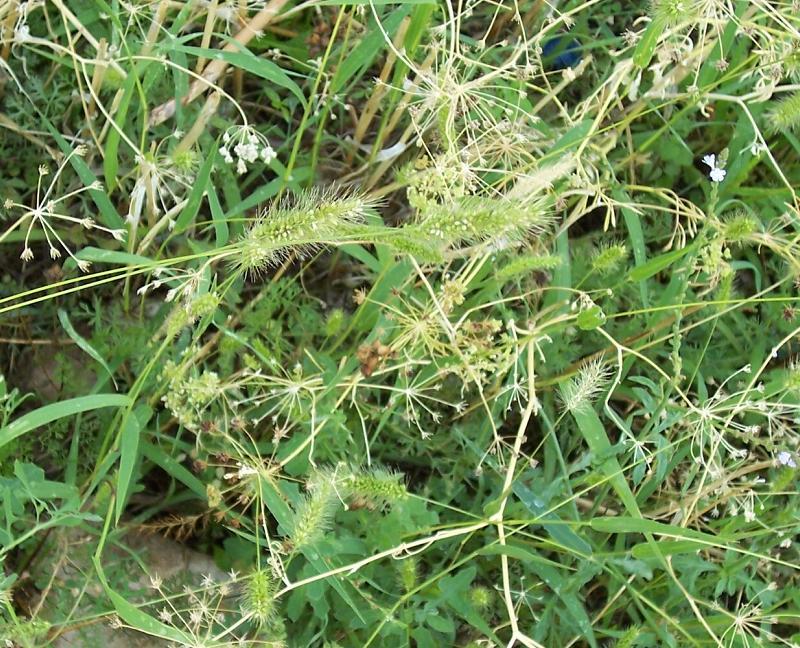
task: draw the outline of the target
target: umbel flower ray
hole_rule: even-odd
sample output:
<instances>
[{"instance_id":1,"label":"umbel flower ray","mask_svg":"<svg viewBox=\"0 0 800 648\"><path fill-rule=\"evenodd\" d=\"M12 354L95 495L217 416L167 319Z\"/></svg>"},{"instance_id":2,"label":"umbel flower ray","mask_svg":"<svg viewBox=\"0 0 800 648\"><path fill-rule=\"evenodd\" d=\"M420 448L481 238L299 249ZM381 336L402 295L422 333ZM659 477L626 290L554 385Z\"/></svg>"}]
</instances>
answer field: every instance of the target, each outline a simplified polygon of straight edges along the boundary
<instances>
[{"instance_id":1,"label":"umbel flower ray","mask_svg":"<svg viewBox=\"0 0 800 648\"><path fill-rule=\"evenodd\" d=\"M77 188L59 197L54 197L56 186L62 173L73 156L84 156L86 150L85 146L78 146L65 157L51 178L47 187L43 188L44 178L50 174L46 165L39 165L38 178L34 206L28 206L7 198L2 205L7 211L19 210L23 213L12 223L0 237L0 243L14 231L27 225L23 249L20 258L24 261L31 261L34 257L30 244L31 233L37 225L42 229L49 248L50 257L55 260L62 256L61 249L74 259L81 271L88 271L89 262L77 259L57 230L55 225L79 225L88 230L99 230L109 234L118 241L123 241L126 233L124 229L111 229L99 225L91 218L78 218L67 214L65 206L68 200L86 191L102 189L99 182Z\"/></svg>"}]
</instances>

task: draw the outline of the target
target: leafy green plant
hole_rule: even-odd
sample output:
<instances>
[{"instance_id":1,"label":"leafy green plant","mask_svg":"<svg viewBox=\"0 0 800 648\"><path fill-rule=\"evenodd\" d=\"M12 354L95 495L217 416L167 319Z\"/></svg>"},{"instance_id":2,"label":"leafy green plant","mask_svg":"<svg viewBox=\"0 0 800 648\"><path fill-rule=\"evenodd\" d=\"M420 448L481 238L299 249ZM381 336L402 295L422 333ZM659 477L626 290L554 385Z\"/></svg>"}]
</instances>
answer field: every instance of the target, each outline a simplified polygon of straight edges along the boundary
<instances>
[{"instance_id":1,"label":"leafy green plant","mask_svg":"<svg viewBox=\"0 0 800 648\"><path fill-rule=\"evenodd\" d=\"M58 645L61 640L103 645L110 635L180 646L792 646L800 643L796 546L798 438L797 290L800 231L798 109L799 3L736 0L380 2L9 0L0 3L0 376L0 610L0 637L10 646ZM157 533L188 558L184 569L171 573L135 539ZM212 558L216 568L199 575L189 563Z\"/></svg>"}]
</instances>

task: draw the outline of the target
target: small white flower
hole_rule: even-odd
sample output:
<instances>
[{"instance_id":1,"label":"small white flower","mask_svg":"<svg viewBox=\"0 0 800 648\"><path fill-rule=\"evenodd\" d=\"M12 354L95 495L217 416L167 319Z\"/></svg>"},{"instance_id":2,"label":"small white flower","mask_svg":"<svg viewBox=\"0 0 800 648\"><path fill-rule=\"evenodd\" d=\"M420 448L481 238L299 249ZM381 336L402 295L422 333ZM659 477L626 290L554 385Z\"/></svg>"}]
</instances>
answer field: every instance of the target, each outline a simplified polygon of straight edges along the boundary
<instances>
[{"instance_id":1,"label":"small white flower","mask_svg":"<svg viewBox=\"0 0 800 648\"><path fill-rule=\"evenodd\" d=\"M704 156L702 161L710 168L709 176L712 181L718 183L723 181L727 172L720 167L717 166L717 159L715 154L709 154Z\"/></svg>"},{"instance_id":2,"label":"small white flower","mask_svg":"<svg viewBox=\"0 0 800 648\"><path fill-rule=\"evenodd\" d=\"M260 159L265 163L270 163L275 156L275 152L266 137L250 125L234 126L228 129L223 135L223 145L218 151L228 165L236 164L237 173L242 174L246 172L249 164L253 164Z\"/></svg>"},{"instance_id":3,"label":"small white flower","mask_svg":"<svg viewBox=\"0 0 800 648\"><path fill-rule=\"evenodd\" d=\"M755 157L759 156L761 153L767 150L767 147L757 140L754 140L750 147L751 156L752 155Z\"/></svg>"},{"instance_id":4,"label":"small white flower","mask_svg":"<svg viewBox=\"0 0 800 648\"><path fill-rule=\"evenodd\" d=\"M797 468L797 464L791 454L787 451L781 451L777 456L778 463L784 466L792 468Z\"/></svg>"},{"instance_id":5,"label":"small white flower","mask_svg":"<svg viewBox=\"0 0 800 648\"><path fill-rule=\"evenodd\" d=\"M726 172L724 169L718 168L714 168L710 170L709 178L714 182L721 182L725 179Z\"/></svg>"},{"instance_id":6,"label":"small white flower","mask_svg":"<svg viewBox=\"0 0 800 648\"><path fill-rule=\"evenodd\" d=\"M130 223L137 227L141 215L146 193L146 187L141 178L138 178L131 193L131 198L128 213L126 217L126 222Z\"/></svg>"}]
</instances>

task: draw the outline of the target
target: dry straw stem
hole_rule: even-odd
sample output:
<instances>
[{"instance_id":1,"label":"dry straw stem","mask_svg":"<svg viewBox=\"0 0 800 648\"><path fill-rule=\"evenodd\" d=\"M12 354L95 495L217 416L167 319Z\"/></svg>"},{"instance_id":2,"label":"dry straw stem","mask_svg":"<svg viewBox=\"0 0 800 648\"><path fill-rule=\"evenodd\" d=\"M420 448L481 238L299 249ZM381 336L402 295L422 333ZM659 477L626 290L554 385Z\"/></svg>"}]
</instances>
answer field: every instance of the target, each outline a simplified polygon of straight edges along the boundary
<instances>
[{"instance_id":1,"label":"dry straw stem","mask_svg":"<svg viewBox=\"0 0 800 648\"><path fill-rule=\"evenodd\" d=\"M403 542L395 546L358 561L311 576L288 584L275 594L277 599L291 591L317 581L323 580L339 574L352 575L368 564L390 557L397 560L401 560L412 556L426 549L436 543L445 540L470 535L490 525L489 521L481 521L470 525L451 529L441 530L431 535L408 542Z\"/></svg>"},{"instance_id":2,"label":"dry straw stem","mask_svg":"<svg viewBox=\"0 0 800 648\"><path fill-rule=\"evenodd\" d=\"M503 495L497 512L490 520L497 525L498 539L501 546L506 546L506 535L504 521L504 513L514 479L517 462L522 452L522 445L526 437L526 431L531 417L536 413L537 405L537 399L535 393L535 341L531 340L526 347L526 352L528 379L528 400L517 431L510 459L507 467L502 491ZM509 567L509 561L507 553L501 553L502 584L504 600L512 630L512 636L508 646L513 646L518 642L526 646L536 648L543 648L538 642L521 632L512 595Z\"/></svg>"},{"instance_id":3,"label":"dry straw stem","mask_svg":"<svg viewBox=\"0 0 800 648\"><path fill-rule=\"evenodd\" d=\"M18 14L19 0L12 0L5 4L0 4L0 31L7 33L12 33ZM9 58L13 39L7 39L3 44L2 50L0 53L0 58L6 62Z\"/></svg>"},{"instance_id":4,"label":"dry straw stem","mask_svg":"<svg viewBox=\"0 0 800 648\"><path fill-rule=\"evenodd\" d=\"M356 145L361 144L369 126L379 108L381 100L386 92L386 83L397 59L396 53L390 50L380 74L378 78L380 82L376 86L367 103L357 123L353 138ZM395 37L394 42L396 48L402 47L408 27L411 20L407 17L403 19Z\"/></svg>"},{"instance_id":5,"label":"dry straw stem","mask_svg":"<svg viewBox=\"0 0 800 648\"><path fill-rule=\"evenodd\" d=\"M281 10L288 0L271 0L271 2L255 15L252 20L239 31L232 42L228 43L221 51L232 53L238 52L245 47ZM186 105L198 97L207 89L214 86L216 82L226 70L229 63L223 59L214 59L204 70L201 78L194 81L190 87L188 93L182 100L182 104ZM175 99L171 99L154 109L150 115L149 126L154 127L171 118L175 113L177 106Z\"/></svg>"},{"instance_id":6,"label":"dry straw stem","mask_svg":"<svg viewBox=\"0 0 800 648\"><path fill-rule=\"evenodd\" d=\"M101 44L61 0L53 0L53 4L59 11L64 22L69 22L84 39L94 48L95 52L101 51ZM108 63L123 79L127 78L127 72L116 61L112 60ZM73 51L73 56L76 56Z\"/></svg>"}]
</instances>

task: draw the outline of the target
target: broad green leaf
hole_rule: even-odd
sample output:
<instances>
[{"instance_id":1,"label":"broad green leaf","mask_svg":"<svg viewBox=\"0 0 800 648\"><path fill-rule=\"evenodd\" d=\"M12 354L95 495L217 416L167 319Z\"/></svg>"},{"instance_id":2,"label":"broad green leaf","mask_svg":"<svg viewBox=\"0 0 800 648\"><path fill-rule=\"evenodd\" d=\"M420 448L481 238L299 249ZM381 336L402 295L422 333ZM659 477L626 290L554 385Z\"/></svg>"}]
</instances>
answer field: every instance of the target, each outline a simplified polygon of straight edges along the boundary
<instances>
[{"instance_id":1,"label":"broad green leaf","mask_svg":"<svg viewBox=\"0 0 800 648\"><path fill-rule=\"evenodd\" d=\"M141 406L133 412L128 412L123 419L122 429L120 437L120 464L117 483L117 495L115 505L115 515L118 522L124 510L130 490L134 470L138 456L139 441L144 426L149 419L152 413L149 407Z\"/></svg>"},{"instance_id":2,"label":"broad green leaf","mask_svg":"<svg viewBox=\"0 0 800 648\"><path fill-rule=\"evenodd\" d=\"M594 123L592 119L585 119L574 126L563 135L558 140L541 160L549 160L553 158L557 158L569 151L576 148L588 137L592 130Z\"/></svg>"},{"instance_id":3,"label":"broad green leaf","mask_svg":"<svg viewBox=\"0 0 800 648\"><path fill-rule=\"evenodd\" d=\"M582 330L588 331L593 330L601 326L605 323L607 318L600 307L595 305L581 311L576 318L576 325Z\"/></svg>"},{"instance_id":4,"label":"broad green leaf","mask_svg":"<svg viewBox=\"0 0 800 648\"><path fill-rule=\"evenodd\" d=\"M661 35L665 32L665 23L657 18L651 21L637 45L634 51L633 57L633 61L636 66L643 68L649 64L653 56L657 44Z\"/></svg>"},{"instance_id":5,"label":"broad green leaf","mask_svg":"<svg viewBox=\"0 0 800 648\"><path fill-rule=\"evenodd\" d=\"M647 257L647 252L641 220L638 214L633 210L623 205L631 202L630 197L624 189L617 187L611 192L614 199L621 203L620 210L622 214L631 244L633 252L634 262L637 267L646 263ZM647 308L650 303L648 288L646 281L641 281L639 288L643 307Z\"/></svg>"},{"instance_id":6,"label":"broad green leaf","mask_svg":"<svg viewBox=\"0 0 800 648\"><path fill-rule=\"evenodd\" d=\"M570 411L576 422L581 433L593 454L597 457L607 456L611 450L611 444L599 417L591 406L582 406ZM626 480L619 463L616 457L612 456L601 463L600 469L607 478L626 510L633 516L637 518L642 518L636 499Z\"/></svg>"},{"instance_id":7,"label":"broad green leaf","mask_svg":"<svg viewBox=\"0 0 800 648\"><path fill-rule=\"evenodd\" d=\"M674 555L688 553L693 553L708 546L693 540L665 540L661 539L658 543L659 550L662 555ZM647 543L641 543L632 547L631 554L636 558L643 560L651 560L657 558L652 546Z\"/></svg>"},{"instance_id":8,"label":"broad green leaf","mask_svg":"<svg viewBox=\"0 0 800 648\"><path fill-rule=\"evenodd\" d=\"M43 469L33 464L14 461L14 474L26 493L32 498L42 500L61 499L65 500L65 508L77 508L79 504L79 494L77 488L70 484L47 480Z\"/></svg>"},{"instance_id":9,"label":"broad green leaf","mask_svg":"<svg viewBox=\"0 0 800 648\"><path fill-rule=\"evenodd\" d=\"M54 421L82 412L108 407L125 407L130 405L130 399L127 395L113 394L99 394L79 397L44 406L26 414L8 424L0 429L0 448L21 435Z\"/></svg>"},{"instance_id":10,"label":"broad green leaf","mask_svg":"<svg viewBox=\"0 0 800 648\"><path fill-rule=\"evenodd\" d=\"M103 166L106 185L109 191L115 190L117 184L118 158L120 140L121 136L118 128L112 127L109 131L103 155ZM136 78L136 72L128 75L123 84L121 99L117 105L113 116L114 122L118 127L122 127L125 123L128 109L134 93ZM141 61L139 65L143 68L149 62Z\"/></svg>"},{"instance_id":11,"label":"broad green leaf","mask_svg":"<svg viewBox=\"0 0 800 648\"><path fill-rule=\"evenodd\" d=\"M668 252L653 258L643 264L632 269L629 273L629 280L637 282L649 278L661 271L664 270L683 257L694 247L688 244L686 247Z\"/></svg>"},{"instance_id":12,"label":"broad green leaf","mask_svg":"<svg viewBox=\"0 0 800 648\"><path fill-rule=\"evenodd\" d=\"M67 334L76 344L80 348L97 362L98 362L110 377L115 388L117 387L112 371L104 359L94 347L74 329L65 310L59 308L58 313L59 320Z\"/></svg>"},{"instance_id":13,"label":"broad green leaf","mask_svg":"<svg viewBox=\"0 0 800 648\"><path fill-rule=\"evenodd\" d=\"M169 48L195 56L224 61L233 66L247 71L288 90L305 106L306 100L299 86L277 65L271 60L257 56L247 49L237 52L228 51L183 45L172 42Z\"/></svg>"},{"instance_id":14,"label":"broad green leaf","mask_svg":"<svg viewBox=\"0 0 800 648\"><path fill-rule=\"evenodd\" d=\"M229 239L230 235L228 224L225 218L225 215L215 189L210 185L206 194L215 230L216 243L218 247L222 247L226 245Z\"/></svg>"},{"instance_id":15,"label":"broad green leaf","mask_svg":"<svg viewBox=\"0 0 800 648\"><path fill-rule=\"evenodd\" d=\"M140 439L140 448L142 455L160 467L168 474L178 481L184 484L205 501L206 498L206 486L174 458L165 452L158 446Z\"/></svg>"},{"instance_id":16,"label":"broad green leaf","mask_svg":"<svg viewBox=\"0 0 800 648\"><path fill-rule=\"evenodd\" d=\"M81 249L75 256L80 260L84 260L96 263L106 263L119 265L132 266L142 265L147 266L156 264L153 260L144 256L119 251L107 250L90 246ZM65 266L72 260L68 259L65 263Z\"/></svg>"},{"instance_id":17,"label":"broad green leaf","mask_svg":"<svg viewBox=\"0 0 800 648\"><path fill-rule=\"evenodd\" d=\"M469 601L468 592L477 572L475 566L470 566L451 576L446 576L441 579L439 584L442 594L441 598L462 618L473 627L479 630L498 644L499 640L490 626L471 604ZM428 623L433 627L438 630L434 623Z\"/></svg>"},{"instance_id":18,"label":"broad green leaf","mask_svg":"<svg viewBox=\"0 0 800 648\"><path fill-rule=\"evenodd\" d=\"M697 540L703 543L717 545L732 540L723 536L717 536L704 533L678 526L641 518L625 517L600 517L592 519L589 525L595 530L608 533L633 533L650 534L668 537Z\"/></svg>"},{"instance_id":19,"label":"broad green leaf","mask_svg":"<svg viewBox=\"0 0 800 648\"><path fill-rule=\"evenodd\" d=\"M227 220L244 213L248 210L276 196L284 185L284 181L281 175L262 186L246 198L240 201L224 215ZM295 180L304 181L308 176L308 168L303 169L295 169L292 174Z\"/></svg>"},{"instance_id":20,"label":"broad green leaf","mask_svg":"<svg viewBox=\"0 0 800 648\"><path fill-rule=\"evenodd\" d=\"M476 555L487 555L491 556L498 555L506 555L527 564L534 562L540 563L554 567L559 567L559 563L534 553L529 550L514 544L508 544L504 545L498 544L491 544L483 547L476 551Z\"/></svg>"},{"instance_id":21,"label":"broad green leaf","mask_svg":"<svg viewBox=\"0 0 800 648\"><path fill-rule=\"evenodd\" d=\"M173 232L178 233L183 232L195 218L198 212L210 180L210 175L213 168L216 157L216 150L212 148L207 156L196 177L186 204L176 220L175 226Z\"/></svg>"},{"instance_id":22,"label":"broad green leaf","mask_svg":"<svg viewBox=\"0 0 800 648\"><path fill-rule=\"evenodd\" d=\"M532 491L520 482L513 482L512 489L522 503L538 518L538 522L558 545L584 555L591 555L592 551L591 546L571 529L568 524L564 522L554 513L547 513L547 506L538 499Z\"/></svg>"}]
</instances>

